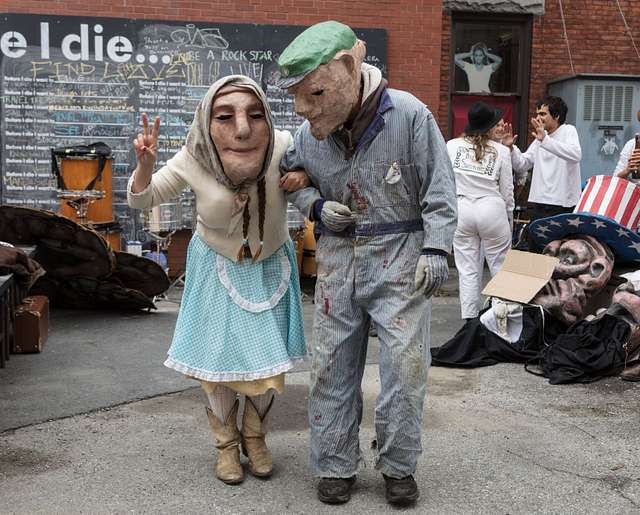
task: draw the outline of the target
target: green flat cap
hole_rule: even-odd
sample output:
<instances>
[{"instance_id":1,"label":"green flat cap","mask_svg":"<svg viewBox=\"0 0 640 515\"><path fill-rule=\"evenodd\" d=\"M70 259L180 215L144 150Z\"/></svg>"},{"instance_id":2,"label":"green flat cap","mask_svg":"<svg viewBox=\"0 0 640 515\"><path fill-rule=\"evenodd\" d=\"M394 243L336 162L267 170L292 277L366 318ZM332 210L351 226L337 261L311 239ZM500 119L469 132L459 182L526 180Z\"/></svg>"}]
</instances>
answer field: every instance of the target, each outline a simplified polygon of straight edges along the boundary
<instances>
[{"instance_id":1,"label":"green flat cap","mask_svg":"<svg viewBox=\"0 0 640 515\"><path fill-rule=\"evenodd\" d=\"M302 81L306 75L314 71L317 67L330 61L339 51L351 49L357 43L357 38L351 27L335 21L326 21L311 26L295 38L286 48L279 57L278 62L280 77L276 82L277 86L286 89Z\"/></svg>"}]
</instances>

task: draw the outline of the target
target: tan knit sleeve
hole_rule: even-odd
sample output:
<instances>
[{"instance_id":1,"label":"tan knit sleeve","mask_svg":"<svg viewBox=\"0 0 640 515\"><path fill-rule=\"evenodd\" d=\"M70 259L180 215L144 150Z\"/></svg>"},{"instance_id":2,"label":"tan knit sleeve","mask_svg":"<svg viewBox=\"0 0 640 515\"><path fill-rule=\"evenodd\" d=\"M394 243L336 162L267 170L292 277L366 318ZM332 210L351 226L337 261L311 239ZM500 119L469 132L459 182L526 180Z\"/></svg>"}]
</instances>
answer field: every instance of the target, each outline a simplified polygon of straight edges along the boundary
<instances>
[{"instance_id":1,"label":"tan knit sleeve","mask_svg":"<svg viewBox=\"0 0 640 515\"><path fill-rule=\"evenodd\" d=\"M177 196L189 185L186 179L188 158L184 146L180 151L167 162L164 166L154 173L148 186L140 192L136 193L132 192L132 187L135 174L132 174L127 185L127 200L130 207L137 209L147 209L162 203L164 203Z\"/></svg>"}]
</instances>

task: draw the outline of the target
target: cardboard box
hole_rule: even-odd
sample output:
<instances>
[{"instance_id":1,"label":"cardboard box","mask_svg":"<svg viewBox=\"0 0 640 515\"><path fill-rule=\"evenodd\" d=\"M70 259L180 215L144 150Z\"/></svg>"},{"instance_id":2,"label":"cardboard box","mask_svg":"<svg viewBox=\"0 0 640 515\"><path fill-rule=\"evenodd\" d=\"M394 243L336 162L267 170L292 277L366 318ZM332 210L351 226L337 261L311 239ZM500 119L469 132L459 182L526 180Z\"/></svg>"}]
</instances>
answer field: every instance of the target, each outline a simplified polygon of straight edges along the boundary
<instances>
[{"instance_id":1,"label":"cardboard box","mask_svg":"<svg viewBox=\"0 0 640 515\"><path fill-rule=\"evenodd\" d=\"M551 278L555 267L559 260L558 258L527 252L512 250L508 251L501 270L496 274L482 291L483 295L490 296L523 303L529 303Z\"/></svg>"}]
</instances>

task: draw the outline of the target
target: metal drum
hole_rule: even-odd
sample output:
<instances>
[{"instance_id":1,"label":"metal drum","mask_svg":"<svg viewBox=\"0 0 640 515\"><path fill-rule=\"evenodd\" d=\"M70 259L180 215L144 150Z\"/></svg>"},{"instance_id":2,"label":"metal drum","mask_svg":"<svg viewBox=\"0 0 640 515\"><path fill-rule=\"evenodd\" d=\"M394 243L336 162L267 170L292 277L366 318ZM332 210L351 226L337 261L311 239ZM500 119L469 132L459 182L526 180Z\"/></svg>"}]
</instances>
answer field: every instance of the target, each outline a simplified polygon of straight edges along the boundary
<instances>
[{"instance_id":1,"label":"metal drum","mask_svg":"<svg viewBox=\"0 0 640 515\"><path fill-rule=\"evenodd\" d=\"M106 158L100 178L96 179L99 172L99 159L95 156L69 156L61 159L60 170L66 189L60 191L84 191L101 192L101 197L93 197L86 211L85 220L79 220L77 209L65 201L65 197L58 196L63 199L60 206L60 210L62 215L82 223L87 222L110 222L114 220L113 211L112 184L112 158Z\"/></svg>"},{"instance_id":2,"label":"metal drum","mask_svg":"<svg viewBox=\"0 0 640 515\"><path fill-rule=\"evenodd\" d=\"M85 224L91 221L91 208L94 203L103 200L106 192L97 190L58 190L57 197L61 199L61 214L81 224Z\"/></svg>"},{"instance_id":3,"label":"metal drum","mask_svg":"<svg viewBox=\"0 0 640 515\"><path fill-rule=\"evenodd\" d=\"M289 233L291 238L294 242L299 240L303 237L305 228L305 219L303 215L296 207L291 204L288 204L287 211L287 222Z\"/></svg>"},{"instance_id":4,"label":"metal drum","mask_svg":"<svg viewBox=\"0 0 640 515\"><path fill-rule=\"evenodd\" d=\"M158 234L174 232L182 227L182 207L179 201L160 204L152 208L148 214L145 230L152 233Z\"/></svg>"},{"instance_id":5,"label":"metal drum","mask_svg":"<svg viewBox=\"0 0 640 515\"><path fill-rule=\"evenodd\" d=\"M195 199L187 194L183 194L180 198L176 198L171 202L159 204L144 213L143 226L143 231L158 235L166 235L184 229L192 229L195 225L196 220L195 205Z\"/></svg>"}]
</instances>

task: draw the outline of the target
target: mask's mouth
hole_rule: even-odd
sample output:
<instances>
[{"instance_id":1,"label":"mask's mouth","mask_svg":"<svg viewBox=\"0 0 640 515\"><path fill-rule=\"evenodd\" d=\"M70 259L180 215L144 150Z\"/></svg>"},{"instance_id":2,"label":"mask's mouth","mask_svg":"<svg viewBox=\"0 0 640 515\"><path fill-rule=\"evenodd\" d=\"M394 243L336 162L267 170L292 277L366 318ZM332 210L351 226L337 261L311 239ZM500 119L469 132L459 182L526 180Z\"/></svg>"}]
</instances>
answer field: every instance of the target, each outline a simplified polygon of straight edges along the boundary
<instances>
[{"instance_id":1,"label":"mask's mouth","mask_svg":"<svg viewBox=\"0 0 640 515\"><path fill-rule=\"evenodd\" d=\"M240 149L236 148L228 148L224 150L225 152L229 153L233 153L237 154L244 155L251 153L252 153L258 150L258 148L254 147L250 148L244 148Z\"/></svg>"},{"instance_id":2,"label":"mask's mouth","mask_svg":"<svg viewBox=\"0 0 640 515\"><path fill-rule=\"evenodd\" d=\"M543 290L543 294L551 301L548 304L555 306L566 312L579 317L582 314L586 301L583 290L572 277L566 280L562 279L557 279L549 281Z\"/></svg>"}]
</instances>

